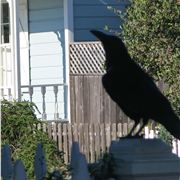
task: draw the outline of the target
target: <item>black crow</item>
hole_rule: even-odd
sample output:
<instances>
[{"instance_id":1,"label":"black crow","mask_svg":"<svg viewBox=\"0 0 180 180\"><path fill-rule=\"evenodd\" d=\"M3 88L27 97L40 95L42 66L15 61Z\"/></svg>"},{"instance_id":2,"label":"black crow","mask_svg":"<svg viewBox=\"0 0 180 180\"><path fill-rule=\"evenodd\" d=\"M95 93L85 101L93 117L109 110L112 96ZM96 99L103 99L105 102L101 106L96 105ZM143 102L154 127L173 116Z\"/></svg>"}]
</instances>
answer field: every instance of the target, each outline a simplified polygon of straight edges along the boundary
<instances>
[{"instance_id":1,"label":"black crow","mask_svg":"<svg viewBox=\"0 0 180 180\"><path fill-rule=\"evenodd\" d=\"M133 133L138 124L142 121L142 125L134 136L135 137L140 136L140 133L149 120L152 119L158 122L164 126L175 138L180 139L180 121L178 117L174 112L169 102L165 96L159 90L151 77L144 71L140 67L130 56L122 40L117 37L112 35L108 35L102 32L94 30L91 30L91 33L95 35L102 43L105 51L106 59L105 64L106 70L106 74L102 78L102 82L105 89L112 99L118 104L125 114L135 121L135 123L132 129L127 137L133 137Z\"/></svg>"}]
</instances>

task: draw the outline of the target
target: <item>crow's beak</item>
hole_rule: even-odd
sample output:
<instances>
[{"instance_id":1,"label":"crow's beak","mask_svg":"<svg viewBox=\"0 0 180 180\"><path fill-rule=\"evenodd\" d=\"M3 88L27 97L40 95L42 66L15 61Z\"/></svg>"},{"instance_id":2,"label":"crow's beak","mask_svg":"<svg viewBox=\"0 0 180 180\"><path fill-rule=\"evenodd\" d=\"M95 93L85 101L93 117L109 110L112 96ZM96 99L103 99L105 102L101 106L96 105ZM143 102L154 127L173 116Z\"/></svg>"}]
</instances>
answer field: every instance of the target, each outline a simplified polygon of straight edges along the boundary
<instances>
[{"instance_id":1,"label":"crow's beak","mask_svg":"<svg viewBox=\"0 0 180 180\"><path fill-rule=\"evenodd\" d=\"M104 42L104 41L107 37L108 36L104 33L100 31L95 30L91 30L90 32L97 37L100 41Z\"/></svg>"}]
</instances>

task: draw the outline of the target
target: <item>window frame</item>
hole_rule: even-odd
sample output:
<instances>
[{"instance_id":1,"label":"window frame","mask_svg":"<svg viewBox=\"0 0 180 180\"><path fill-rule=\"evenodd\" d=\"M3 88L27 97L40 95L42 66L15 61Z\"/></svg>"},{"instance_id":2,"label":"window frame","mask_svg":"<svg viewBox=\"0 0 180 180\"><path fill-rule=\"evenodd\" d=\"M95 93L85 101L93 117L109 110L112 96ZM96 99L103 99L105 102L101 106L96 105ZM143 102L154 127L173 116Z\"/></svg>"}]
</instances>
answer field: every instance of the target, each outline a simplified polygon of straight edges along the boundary
<instances>
[{"instance_id":1,"label":"window frame","mask_svg":"<svg viewBox=\"0 0 180 180\"><path fill-rule=\"evenodd\" d=\"M2 2L1 3L1 13L0 26L1 30L0 41L1 44L6 44L10 43L10 36L11 32L10 25L10 6L8 2L6 1ZM5 20L6 18L7 20L7 21Z\"/></svg>"}]
</instances>

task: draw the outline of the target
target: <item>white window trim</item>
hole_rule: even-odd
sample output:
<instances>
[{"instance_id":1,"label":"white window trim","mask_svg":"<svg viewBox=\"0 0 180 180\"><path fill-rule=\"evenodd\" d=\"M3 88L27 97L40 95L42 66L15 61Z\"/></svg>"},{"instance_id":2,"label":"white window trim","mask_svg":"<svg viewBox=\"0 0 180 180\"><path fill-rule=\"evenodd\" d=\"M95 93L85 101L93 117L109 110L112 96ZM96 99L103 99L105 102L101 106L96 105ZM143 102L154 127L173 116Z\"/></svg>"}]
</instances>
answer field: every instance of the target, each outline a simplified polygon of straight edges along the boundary
<instances>
[{"instance_id":1,"label":"white window trim","mask_svg":"<svg viewBox=\"0 0 180 180\"><path fill-rule=\"evenodd\" d=\"M9 2L10 16L10 41L11 49L12 55L11 53L12 69L12 92L11 92L13 97L11 98L17 99L19 102L21 98L21 89L20 68L20 52L19 35L19 28L18 17L19 19L18 10L19 0L7 0L8 4Z\"/></svg>"}]
</instances>

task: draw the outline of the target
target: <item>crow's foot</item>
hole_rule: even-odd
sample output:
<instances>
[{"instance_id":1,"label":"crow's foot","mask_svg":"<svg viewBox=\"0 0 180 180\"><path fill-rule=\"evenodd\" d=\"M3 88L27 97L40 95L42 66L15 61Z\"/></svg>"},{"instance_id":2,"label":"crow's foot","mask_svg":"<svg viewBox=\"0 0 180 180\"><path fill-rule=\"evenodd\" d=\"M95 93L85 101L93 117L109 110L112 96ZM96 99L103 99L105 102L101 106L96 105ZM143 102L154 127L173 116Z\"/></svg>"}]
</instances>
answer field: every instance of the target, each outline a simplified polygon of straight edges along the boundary
<instances>
[{"instance_id":1,"label":"crow's foot","mask_svg":"<svg viewBox=\"0 0 180 180\"><path fill-rule=\"evenodd\" d=\"M139 135L140 134L136 135L129 135L122 137L119 138L119 140L124 139L139 139L143 138L144 135L143 134Z\"/></svg>"}]
</instances>

